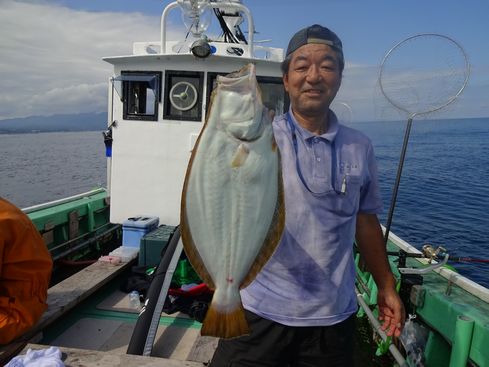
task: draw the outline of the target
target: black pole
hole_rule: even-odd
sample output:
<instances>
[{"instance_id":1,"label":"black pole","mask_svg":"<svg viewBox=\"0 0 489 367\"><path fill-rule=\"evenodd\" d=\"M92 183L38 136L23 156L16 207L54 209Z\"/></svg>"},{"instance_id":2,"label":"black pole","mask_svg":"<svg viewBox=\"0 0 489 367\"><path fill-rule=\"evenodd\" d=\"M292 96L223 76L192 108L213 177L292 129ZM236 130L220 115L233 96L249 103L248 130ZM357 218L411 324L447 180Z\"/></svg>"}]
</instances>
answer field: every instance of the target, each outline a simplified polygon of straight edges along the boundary
<instances>
[{"instance_id":1,"label":"black pole","mask_svg":"<svg viewBox=\"0 0 489 367\"><path fill-rule=\"evenodd\" d=\"M397 196L404 162L408 143L413 119L414 115L411 115L408 120L405 133L400 159L397 171L397 174L392 196L390 207L386 224L386 228L384 238L385 245L387 243L391 227L392 221L393 216L396 204Z\"/></svg>"},{"instance_id":2,"label":"black pole","mask_svg":"<svg viewBox=\"0 0 489 367\"><path fill-rule=\"evenodd\" d=\"M147 293L147 302L145 307L139 316L131 337L126 354L143 355L145 345L152 319L155 309L169 265L171 261L180 238L180 228L177 227L170 240L167 248L158 266Z\"/></svg>"}]
</instances>

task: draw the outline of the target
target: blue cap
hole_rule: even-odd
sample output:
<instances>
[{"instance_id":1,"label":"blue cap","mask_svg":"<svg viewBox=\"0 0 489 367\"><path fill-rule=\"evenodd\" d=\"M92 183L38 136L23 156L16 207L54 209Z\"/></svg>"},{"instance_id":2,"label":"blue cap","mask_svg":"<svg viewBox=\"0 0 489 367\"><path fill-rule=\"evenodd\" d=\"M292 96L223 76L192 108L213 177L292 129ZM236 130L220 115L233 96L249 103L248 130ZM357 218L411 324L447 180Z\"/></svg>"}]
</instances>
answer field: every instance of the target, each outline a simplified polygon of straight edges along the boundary
<instances>
[{"instance_id":1,"label":"blue cap","mask_svg":"<svg viewBox=\"0 0 489 367\"><path fill-rule=\"evenodd\" d=\"M337 51L343 60L342 43L338 36L333 32L327 28L317 24L314 24L299 31L292 37L287 48L286 57L302 46L308 44L325 44L331 47Z\"/></svg>"}]
</instances>

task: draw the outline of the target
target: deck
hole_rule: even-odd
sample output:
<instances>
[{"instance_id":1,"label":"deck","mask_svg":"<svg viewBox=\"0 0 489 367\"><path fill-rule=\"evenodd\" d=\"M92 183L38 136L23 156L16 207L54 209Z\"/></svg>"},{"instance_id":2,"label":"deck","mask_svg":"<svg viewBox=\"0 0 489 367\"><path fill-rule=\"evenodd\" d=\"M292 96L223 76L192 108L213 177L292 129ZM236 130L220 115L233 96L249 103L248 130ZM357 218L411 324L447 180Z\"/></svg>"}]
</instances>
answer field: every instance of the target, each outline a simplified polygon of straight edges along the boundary
<instances>
[{"instance_id":1,"label":"deck","mask_svg":"<svg viewBox=\"0 0 489 367\"><path fill-rule=\"evenodd\" d=\"M116 354L108 352L104 352L91 350L61 347L62 357L63 363L68 367L84 367L88 366L109 367L117 366L132 367L138 367L142 366L151 367L202 367L203 363L162 358L137 356L124 354ZM23 354L29 349L37 350L46 348L46 345L32 344L27 344L22 353Z\"/></svg>"},{"instance_id":2,"label":"deck","mask_svg":"<svg viewBox=\"0 0 489 367\"><path fill-rule=\"evenodd\" d=\"M0 347L0 363L4 364L4 361L17 353L21 347L31 340L39 339L39 333L46 327L75 307L79 303L87 298L122 272L132 265L132 262L115 265L102 262L96 262L77 273L54 286L49 289L47 298L48 308L36 325L18 339L11 343Z\"/></svg>"},{"instance_id":3,"label":"deck","mask_svg":"<svg viewBox=\"0 0 489 367\"><path fill-rule=\"evenodd\" d=\"M151 357L125 355L138 314L136 310L127 309L127 295L114 287L110 282L132 266L133 262L115 265L103 262L96 262L48 290L48 309L36 325L18 340L0 348L0 360L1 364L18 354L24 353L29 349L41 349L51 345L58 346L64 354L65 364L71 366L91 365L108 366L123 365L127 367L139 365L152 366L199 366L210 359L217 344L217 338L200 337L200 324L182 314L170 315L162 314ZM59 323L63 328L55 337L51 329L56 329ZM75 308L83 302L83 312Z\"/></svg>"}]
</instances>

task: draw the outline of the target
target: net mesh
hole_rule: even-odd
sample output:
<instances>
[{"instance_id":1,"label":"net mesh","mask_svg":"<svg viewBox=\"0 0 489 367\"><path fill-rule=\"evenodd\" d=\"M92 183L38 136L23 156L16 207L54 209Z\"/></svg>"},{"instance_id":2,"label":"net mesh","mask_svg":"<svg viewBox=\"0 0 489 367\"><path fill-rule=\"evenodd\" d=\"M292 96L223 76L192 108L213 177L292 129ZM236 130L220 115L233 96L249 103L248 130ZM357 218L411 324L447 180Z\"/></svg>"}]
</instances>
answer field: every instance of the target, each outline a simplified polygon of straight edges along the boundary
<instances>
[{"instance_id":1,"label":"net mesh","mask_svg":"<svg viewBox=\"0 0 489 367\"><path fill-rule=\"evenodd\" d=\"M443 108L455 100L464 88L467 82L470 70L467 57L461 46L449 37L435 34L422 34L408 38L394 46L386 55L381 66L379 80L381 91L390 103L402 111L409 114L423 114L430 113Z\"/></svg>"},{"instance_id":2,"label":"net mesh","mask_svg":"<svg viewBox=\"0 0 489 367\"><path fill-rule=\"evenodd\" d=\"M353 113L352 109L348 103L339 101L333 101L333 102L330 107L336 115L339 121L344 124L348 125L352 122L353 114Z\"/></svg>"}]
</instances>

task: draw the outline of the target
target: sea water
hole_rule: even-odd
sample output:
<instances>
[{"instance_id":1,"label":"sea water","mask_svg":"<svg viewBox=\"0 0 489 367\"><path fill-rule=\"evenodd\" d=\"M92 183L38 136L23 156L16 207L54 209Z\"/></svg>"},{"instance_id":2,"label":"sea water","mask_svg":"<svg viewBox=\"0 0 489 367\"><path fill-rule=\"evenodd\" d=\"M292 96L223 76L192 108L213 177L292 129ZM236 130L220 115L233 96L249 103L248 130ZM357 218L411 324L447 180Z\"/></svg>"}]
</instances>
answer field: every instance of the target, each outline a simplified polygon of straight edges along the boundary
<instances>
[{"instance_id":1,"label":"sea water","mask_svg":"<svg viewBox=\"0 0 489 367\"><path fill-rule=\"evenodd\" d=\"M483 119L421 120L413 122L399 189L391 230L412 245L420 249L425 244L444 247L452 256L467 257L489 260L489 157L489 118ZM372 140L379 167L379 177L385 212L379 218L384 225L388 214L407 121L399 122L377 122L349 124L353 127L365 132ZM459 272L489 288L489 263L451 263Z\"/></svg>"},{"instance_id":2,"label":"sea water","mask_svg":"<svg viewBox=\"0 0 489 367\"><path fill-rule=\"evenodd\" d=\"M391 230L405 240L419 249L425 244L445 247L450 254L456 256L489 259L489 143L489 119L459 119L455 120L414 120L408 147ZM60 132L10 135L0 135L0 195L21 207L25 207L77 194L106 184L106 160L102 132ZM378 163L381 189L385 209L380 218L384 224L387 217L406 125L405 121L395 122L368 122L350 123L349 125L366 133L372 140ZM489 264L471 262L467 263L452 263L460 273L489 288Z\"/></svg>"},{"instance_id":3,"label":"sea water","mask_svg":"<svg viewBox=\"0 0 489 367\"><path fill-rule=\"evenodd\" d=\"M106 166L105 149L101 132L51 132L47 133L19 134L0 134L0 195L22 208L70 196L88 191L94 188L106 185Z\"/></svg>"}]
</instances>

